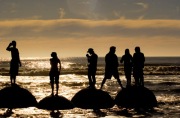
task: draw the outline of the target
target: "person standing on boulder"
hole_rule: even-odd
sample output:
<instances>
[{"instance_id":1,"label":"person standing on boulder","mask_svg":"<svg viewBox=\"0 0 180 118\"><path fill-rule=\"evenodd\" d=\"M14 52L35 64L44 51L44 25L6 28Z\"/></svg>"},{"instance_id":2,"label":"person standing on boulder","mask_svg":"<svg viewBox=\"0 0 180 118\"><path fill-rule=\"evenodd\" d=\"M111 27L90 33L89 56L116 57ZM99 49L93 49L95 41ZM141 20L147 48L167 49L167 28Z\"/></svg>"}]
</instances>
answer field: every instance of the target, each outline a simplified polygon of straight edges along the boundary
<instances>
[{"instance_id":1,"label":"person standing on boulder","mask_svg":"<svg viewBox=\"0 0 180 118\"><path fill-rule=\"evenodd\" d=\"M58 95L59 83L59 77L61 69L61 62L59 58L57 57L57 53L56 52L52 52L51 55L52 59L51 57L50 62L51 68L49 74L50 78L50 82L52 91L52 94L50 95L54 95L54 82L56 85L56 95ZM59 70L58 67L58 63L59 65Z\"/></svg>"},{"instance_id":2,"label":"person standing on boulder","mask_svg":"<svg viewBox=\"0 0 180 118\"><path fill-rule=\"evenodd\" d=\"M143 71L145 59L144 54L140 51L140 47L135 47L135 52L133 56L133 74L135 81L135 85L138 86L144 86L144 76L142 75L144 75Z\"/></svg>"},{"instance_id":3,"label":"person standing on boulder","mask_svg":"<svg viewBox=\"0 0 180 118\"><path fill-rule=\"evenodd\" d=\"M110 50L108 54L106 54L105 59L105 76L101 84L101 87L100 88L101 90L106 81L106 79L111 79L111 78L113 75L116 80L117 78L117 81L121 88L123 88L123 87L120 80L119 76L118 67L119 66L118 59L117 55L115 54L116 50L116 47L112 46L111 45Z\"/></svg>"},{"instance_id":4,"label":"person standing on boulder","mask_svg":"<svg viewBox=\"0 0 180 118\"><path fill-rule=\"evenodd\" d=\"M125 49L125 53L122 57L120 61L120 63L124 63L124 71L127 82L126 87L132 86L131 85L131 80L132 66L132 56L129 51L129 49Z\"/></svg>"},{"instance_id":5,"label":"person standing on boulder","mask_svg":"<svg viewBox=\"0 0 180 118\"><path fill-rule=\"evenodd\" d=\"M10 77L11 85L15 84L16 82L16 76L18 75L19 67L21 67L21 63L18 49L16 47L16 41L11 41L13 42L9 43L8 48L7 46L6 50L11 52L11 56L12 58L10 64Z\"/></svg>"},{"instance_id":6,"label":"person standing on boulder","mask_svg":"<svg viewBox=\"0 0 180 118\"><path fill-rule=\"evenodd\" d=\"M97 55L92 48L89 48L87 52L89 54L86 54L87 59L88 63L88 72L89 86L93 88L95 88L96 80L95 76L96 74L97 66L98 56Z\"/></svg>"}]
</instances>

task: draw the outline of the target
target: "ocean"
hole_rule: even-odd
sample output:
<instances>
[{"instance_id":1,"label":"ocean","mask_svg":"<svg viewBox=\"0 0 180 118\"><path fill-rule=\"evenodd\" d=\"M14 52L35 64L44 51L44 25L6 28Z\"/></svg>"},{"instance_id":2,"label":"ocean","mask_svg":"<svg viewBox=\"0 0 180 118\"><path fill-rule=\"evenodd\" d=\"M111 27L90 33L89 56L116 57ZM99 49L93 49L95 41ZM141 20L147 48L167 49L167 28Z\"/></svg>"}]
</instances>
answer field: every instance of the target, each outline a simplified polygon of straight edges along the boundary
<instances>
[{"instance_id":1,"label":"ocean","mask_svg":"<svg viewBox=\"0 0 180 118\"><path fill-rule=\"evenodd\" d=\"M146 57L145 67L144 70L144 74L149 75L179 75L180 73L180 57ZM23 59L21 60L22 64L22 67L20 67L19 74L19 76L48 76L50 67L50 64L49 59L45 58L37 59L39 58L32 58L30 59ZM61 73L62 75L67 74L86 75L87 73L87 59L84 57L70 57L68 58L61 58L62 67L62 71ZM1 59L0 66L0 75L9 75L9 64L10 60L6 59ZM105 62L103 57L99 57L98 60L97 75L103 75L104 73L104 68ZM119 64L119 71L122 76L123 74L123 64Z\"/></svg>"},{"instance_id":2,"label":"ocean","mask_svg":"<svg viewBox=\"0 0 180 118\"><path fill-rule=\"evenodd\" d=\"M115 118L138 117L148 117L157 118L155 117L168 118L170 117L175 118L179 118L180 114L180 57L146 57L144 72L145 87L151 90L155 95L158 102L158 107L154 108L154 112L147 112L142 114L137 112L132 109L128 110L129 114L128 116L124 114L122 108L118 108L116 105L112 108L108 109L100 109L104 114L99 114L95 113L90 109L84 109L76 108L68 110L61 110L62 117L67 118L96 118L100 117L109 118ZM22 66L19 71L19 76L17 76L17 84L24 88L28 90L35 96L38 101L51 94L51 88L49 82L49 75L50 64L49 59L45 58L30 58L26 59L22 59ZM67 58L60 58L62 65L62 71L60 77L60 83L59 94L65 97L70 100L80 90L88 86L87 69L87 61L85 57L71 57ZM41 117L50 118L50 111L44 110L39 109L34 107L28 107L30 108L13 109L13 113L10 117L31 117L29 118ZM10 82L9 75L9 59L0 59L0 89L9 86ZM116 80L112 78L111 80L107 80L103 88L104 91L106 91L114 98L121 89L118 84ZM97 79L96 88L100 89L100 85L104 76L104 69L105 63L103 57L99 57L98 61L98 65L96 79ZM120 78L124 87L126 86L126 81L123 70L123 64L119 64ZM0 109L0 117L2 116L6 109ZM134 80L132 76L132 81L134 84Z\"/></svg>"}]
</instances>

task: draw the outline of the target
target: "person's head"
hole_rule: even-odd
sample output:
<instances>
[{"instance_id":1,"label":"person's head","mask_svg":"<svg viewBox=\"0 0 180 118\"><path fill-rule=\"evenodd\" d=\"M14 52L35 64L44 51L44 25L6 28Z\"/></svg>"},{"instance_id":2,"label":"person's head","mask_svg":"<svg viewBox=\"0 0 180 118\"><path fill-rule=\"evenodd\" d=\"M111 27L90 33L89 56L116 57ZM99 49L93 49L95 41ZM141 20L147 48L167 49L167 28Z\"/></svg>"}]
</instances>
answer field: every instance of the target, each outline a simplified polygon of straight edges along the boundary
<instances>
[{"instance_id":1,"label":"person's head","mask_svg":"<svg viewBox=\"0 0 180 118\"><path fill-rule=\"evenodd\" d=\"M115 46L111 46L110 48L110 52L113 53L115 53L116 49L116 47Z\"/></svg>"},{"instance_id":2,"label":"person's head","mask_svg":"<svg viewBox=\"0 0 180 118\"><path fill-rule=\"evenodd\" d=\"M94 53L94 52L93 48L89 48L87 52L91 54Z\"/></svg>"},{"instance_id":3,"label":"person's head","mask_svg":"<svg viewBox=\"0 0 180 118\"><path fill-rule=\"evenodd\" d=\"M56 58L57 58L57 53L56 52L52 52L51 55L51 57Z\"/></svg>"},{"instance_id":4,"label":"person's head","mask_svg":"<svg viewBox=\"0 0 180 118\"><path fill-rule=\"evenodd\" d=\"M130 54L129 49L125 49L125 54Z\"/></svg>"},{"instance_id":5,"label":"person's head","mask_svg":"<svg viewBox=\"0 0 180 118\"><path fill-rule=\"evenodd\" d=\"M13 40L12 43L13 47L16 47L16 41Z\"/></svg>"},{"instance_id":6,"label":"person's head","mask_svg":"<svg viewBox=\"0 0 180 118\"><path fill-rule=\"evenodd\" d=\"M138 47L135 47L135 52L138 53L140 52L140 47L136 46Z\"/></svg>"}]
</instances>

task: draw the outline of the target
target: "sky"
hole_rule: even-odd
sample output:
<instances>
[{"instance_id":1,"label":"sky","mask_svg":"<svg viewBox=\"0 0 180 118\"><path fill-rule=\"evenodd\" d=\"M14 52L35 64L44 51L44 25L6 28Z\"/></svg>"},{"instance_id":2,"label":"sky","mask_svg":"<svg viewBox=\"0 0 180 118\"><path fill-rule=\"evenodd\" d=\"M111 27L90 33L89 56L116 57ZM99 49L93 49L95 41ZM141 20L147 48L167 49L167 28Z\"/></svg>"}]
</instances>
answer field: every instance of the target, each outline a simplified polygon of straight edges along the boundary
<instances>
[{"instance_id":1,"label":"sky","mask_svg":"<svg viewBox=\"0 0 180 118\"><path fill-rule=\"evenodd\" d=\"M0 0L0 58L10 58L10 52L6 51L6 48L11 41L15 39L21 58L36 57L50 57L51 52L57 52L59 57L85 57L88 48L93 48L95 52L99 57L103 57L108 53L111 46L116 46L116 53L118 57L122 56L126 48L130 48L130 53L133 54L135 46L140 46L141 50L145 56L180 56L180 0Z\"/></svg>"}]
</instances>

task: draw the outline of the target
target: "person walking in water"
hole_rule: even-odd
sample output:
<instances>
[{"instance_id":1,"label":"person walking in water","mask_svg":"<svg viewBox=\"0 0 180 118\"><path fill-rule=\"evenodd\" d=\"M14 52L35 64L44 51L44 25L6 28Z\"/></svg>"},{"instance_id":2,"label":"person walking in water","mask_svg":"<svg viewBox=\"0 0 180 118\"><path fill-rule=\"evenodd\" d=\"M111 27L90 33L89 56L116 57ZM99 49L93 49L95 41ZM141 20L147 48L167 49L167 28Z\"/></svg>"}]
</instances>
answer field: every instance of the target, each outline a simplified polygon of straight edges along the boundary
<instances>
[{"instance_id":1,"label":"person walking in water","mask_svg":"<svg viewBox=\"0 0 180 118\"><path fill-rule=\"evenodd\" d=\"M57 57L57 53L56 52L52 52L51 55L52 59L51 57L50 62L51 68L49 74L50 78L50 82L52 91L52 94L50 95L54 95L54 82L56 85L56 95L58 95L59 83L59 77L61 70L61 62L59 58ZM58 67L58 63L59 65L59 70Z\"/></svg>"},{"instance_id":2,"label":"person walking in water","mask_svg":"<svg viewBox=\"0 0 180 118\"><path fill-rule=\"evenodd\" d=\"M129 49L125 49L125 53L122 57L120 61L120 63L124 63L124 71L127 82L126 87L132 86L131 85L131 79L132 65L132 56L129 51Z\"/></svg>"},{"instance_id":3,"label":"person walking in water","mask_svg":"<svg viewBox=\"0 0 180 118\"><path fill-rule=\"evenodd\" d=\"M95 88L96 80L95 76L96 74L97 66L98 56L97 55L92 48L89 48L87 52L89 54L86 54L87 59L88 63L88 72L89 86L93 88Z\"/></svg>"},{"instance_id":4,"label":"person walking in water","mask_svg":"<svg viewBox=\"0 0 180 118\"><path fill-rule=\"evenodd\" d=\"M21 63L18 49L16 47L16 41L11 41L13 42L9 43L8 48L7 46L6 50L11 52L11 56L12 58L10 64L10 77L11 85L14 85L16 82L16 76L18 75L19 67L21 67Z\"/></svg>"},{"instance_id":5,"label":"person walking in water","mask_svg":"<svg viewBox=\"0 0 180 118\"><path fill-rule=\"evenodd\" d=\"M144 76L142 75L144 75L143 71L145 59L144 54L140 51L140 47L135 47L135 52L133 56L133 74L135 81L135 85L138 86L144 86Z\"/></svg>"},{"instance_id":6,"label":"person walking in water","mask_svg":"<svg viewBox=\"0 0 180 118\"><path fill-rule=\"evenodd\" d=\"M115 55L116 49L117 48L113 46L109 48L111 49L110 50L108 54L106 54L105 59L105 76L101 84L100 90L101 89L102 89L103 86L106 81L106 79L111 79L111 78L113 75L116 80L117 78L117 81L122 89L123 87L120 80L119 76L118 67L119 66L118 62L118 58L116 54Z\"/></svg>"}]
</instances>

